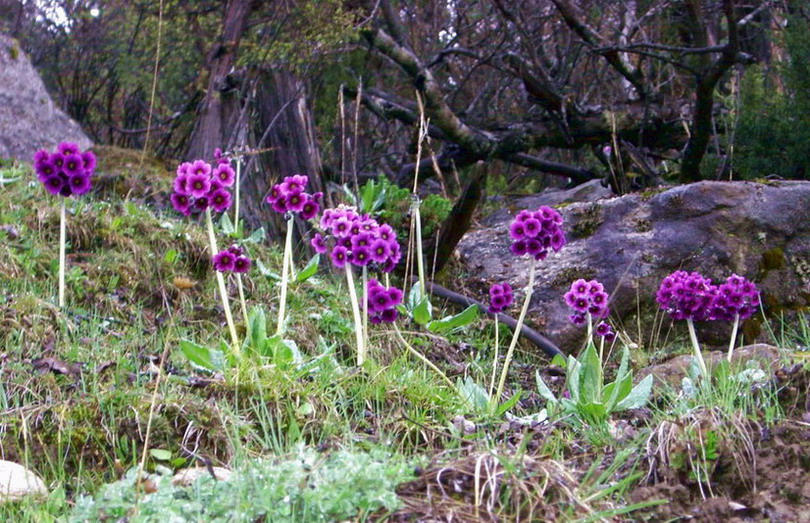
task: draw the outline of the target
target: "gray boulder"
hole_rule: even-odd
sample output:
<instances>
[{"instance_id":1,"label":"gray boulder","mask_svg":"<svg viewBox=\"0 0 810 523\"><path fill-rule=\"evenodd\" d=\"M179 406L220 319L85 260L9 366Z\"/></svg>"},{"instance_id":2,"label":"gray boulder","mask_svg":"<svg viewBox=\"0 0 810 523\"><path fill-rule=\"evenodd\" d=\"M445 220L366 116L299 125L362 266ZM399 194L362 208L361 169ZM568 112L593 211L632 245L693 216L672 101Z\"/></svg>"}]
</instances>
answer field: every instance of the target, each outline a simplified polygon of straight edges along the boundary
<instances>
[{"instance_id":1,"label":"gray boulder","mask_svg":"<svg viewBox=\"0 0 810 523\"><path fill-rule=\"evenodd\" d=\"M595 278L603 283L611 294L612 319L622 321L639 312L650 330L657 310L654 295L662 278L676 269L697 270L716 281L736 273L754 280L762 291L766 312L775 313L800 309L810 304L810 183L797 181L763 183L745 182L702 182L663 190L561 205L568 244L559 252L538 263L534 295L527 320L528 324L546 334L566 352L577 351L583 339L582 329L572 326L567 319L569 312L561 297L574 280ZM467 234L458 247L461 261L472 285L478 282L481 293L489 283L507 281L517 290L526 285L530 260L514 258L509 252L508 226L517 211L544 203L542 197L528 197L515 201L507 213L502 211L482 228ZM710 325L702 329L701 342L727 344L730 329L727 325ZM760 335L759 318L755 317L742 328L748 342Z\"/></svg>"},{"instance_id":2,"label":"gray boulder","mask_svg":"<svg viewBox=\"0 0 810 523\"><path fill-rule=\"evenodd\" d=\"M52 149L61 141L69 141L77 143L83 150L93 145L91 141L84 133L79 125L58 108L51 99L39 75L14 39L0 33L0 71L4 71L3 80L0 84L0 156L30 161L36 151L41 148Z\"/></svg>"}]
</instances>

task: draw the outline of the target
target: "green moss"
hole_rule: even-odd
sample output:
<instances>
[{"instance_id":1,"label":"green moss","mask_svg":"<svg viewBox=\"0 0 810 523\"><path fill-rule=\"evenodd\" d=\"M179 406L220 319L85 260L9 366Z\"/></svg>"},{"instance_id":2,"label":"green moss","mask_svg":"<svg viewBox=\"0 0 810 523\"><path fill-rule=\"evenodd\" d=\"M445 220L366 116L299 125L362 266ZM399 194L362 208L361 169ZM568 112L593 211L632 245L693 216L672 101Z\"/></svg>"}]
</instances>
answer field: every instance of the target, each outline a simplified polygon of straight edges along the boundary
<instances>
[{"instance_id":1,"label":"green moss","mask_svg":"<svg viewBox=\"0 0 810 523\"><path fill-rule=\"evenodd\" d=\"M570 285L574 280L581 279L590 280L595 278L597 274L595 270L587 267L573 267L560 271L557 275L551 282L553 286L565 286Z\"/></svg>"},{"instance_id":2,"label":"green moss","mask_svg":"<svg viewBox=\"0 0 810 523\"><path fill-rule=\"evenodd\" d=\"M572 229L573 236L576 238L586 238L594 234L599 227L603 223L602 208L598 204L592 203L578 213L577 220Z\"/></svg>"},{"instance_id":3,"label":"green moss","mask_svg":"<svg viewBox=\"0 0 810 523\"><path fill-rule=\"evenodd\" d=\"M760 270L765 273L766 273L772 270L778 270L784 268L786 264L785 254L782 248L775 247L763 253L760 265Z\"/></svg>"}]
</instances>

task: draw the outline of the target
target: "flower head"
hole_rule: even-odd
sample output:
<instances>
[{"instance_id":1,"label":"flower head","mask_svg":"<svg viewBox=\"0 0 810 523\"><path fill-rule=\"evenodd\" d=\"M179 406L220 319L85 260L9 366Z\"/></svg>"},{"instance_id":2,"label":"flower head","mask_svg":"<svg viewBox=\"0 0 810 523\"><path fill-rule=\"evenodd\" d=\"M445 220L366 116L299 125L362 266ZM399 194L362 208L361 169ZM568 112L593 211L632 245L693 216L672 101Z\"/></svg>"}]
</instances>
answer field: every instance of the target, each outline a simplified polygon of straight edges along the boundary
<instances>
[{"instance_id":1,"label":"flower head","mask_svg":"<svg viewBox=\"0 0 810 523\"><path fill-rule=\"evenodd\" d=\"M580 325L579 318L585 318L588 313L594 318L599 319L608 317L608 295L604 290L603 284L595 280L587 281L583 279L578 279L572 283L569 291L564 294L564 299L567 305L572 309L573 313L577 320L571 322Z\"/></svg>"},{"instance_id":2,"label":"flower head","mask_svg":"<svg viewBox=\"0 0 810 523\"><path fill-rule=\"evenodd\" d=\"M513 292L511 286L507 283L503 283L501 284L494 284L489 288L490 302L488 310L489 314L497 314L508 308L513 304L514 300Z\"/></svg>"},{"instance_id":3,"label":"flower head","mask_svg":"<svg viewBox=\"0 0 810 523\"><path fill-rule=\"evenodd\" d=\"M714 306L714 302L718 294L718 288L712 284L710 279L706 278L697 272L676 271L663 279L656 294L656 300L662 309L669 313L676 320L682 320L705 321L715 319L716 313Z\"/></svg>"},{"instance_id":4,"label":"flower head","mask_svg":"<svg viewBox=\"0 0 810 523\"><path fill-rule=\"evenodd\" d=\"M523 210L518 213L508 229L513 242L509 250L516 256L531 255L538 261L546 258L550 250L557 252L564 246L566 242L562 226L563 220L558 211L546 206L542 206L536 211Z\"/></svg>"},{"instance_id":5,"label":"flower head","mask_svg":"<svg viewBox=\"0 0 810 523\"><path fill-rule=\"evenodd\" d=\"M738 316L740 320L745 320L755 313L760 303L760 293L754 283L739 275L733 274L722 284L718 286L717 291L712 307L712 314L714 318L726 321L734 321Z\"/></svg>"},{"instance_id":6,"label":"flower head","mask_svg":"<svg viewBox=\"0 0 810 523\"><path fill-rule=\"evenodd\" d=\"M338 246L344 248L339 253L345 252L347 261L357 266L371 266L372 270L379 270L383 272L390 272L395 268L401 257L400 245L397 240L395 231L388 225L381 225L374 219L367 215L359 215L353 207L340 206L332 209L327 209L323 212L319 225L321 231L311 242L316 251L328 250L330 244L335 246L332 253ZM336 261L333 254L332 260L336 267L342 268L344 261L342 257ZM312 198L321 196L317 192Z\"/></svg>"},{"instance_id":7,"label":"flower head","mask_svg":"<svg viewBox=\"0 0 810 523\"><path fill-rule=\"evenodd\" d=\"M385 322L394 322L398 316L397 306L402 303L403 295L401 290L394 287L386 288L377 280L373 278L369 280L366 301L369 314L369 320L373 323L377 324Z\"/></svg>"},{"instance_id":8,"label":"flower head","mask_svg":"<svg viewBox=\"0 0 810 523\"><path fill-rule=\"evenodd\" d=\"M237 258L233 253L226 249L214 255L212 261L215 269L220 272L229 272L234 270L235 262Z\"/></svg>"},{"instance_id":9,"label":"flower head","mask_svg":"<svg viewBox=\"0 0 810 523\"><path fill-rule=\"evenodd\" d=\"M82 153L75 143L63 142L57 146L57 151L53 153L43 150L37 151L34 156L34 166L38 179L49 193L66 197L83 195L89 192L92 186L92 178L95 165L95 156L89 151Z\"/></svg>"}]
</instances>

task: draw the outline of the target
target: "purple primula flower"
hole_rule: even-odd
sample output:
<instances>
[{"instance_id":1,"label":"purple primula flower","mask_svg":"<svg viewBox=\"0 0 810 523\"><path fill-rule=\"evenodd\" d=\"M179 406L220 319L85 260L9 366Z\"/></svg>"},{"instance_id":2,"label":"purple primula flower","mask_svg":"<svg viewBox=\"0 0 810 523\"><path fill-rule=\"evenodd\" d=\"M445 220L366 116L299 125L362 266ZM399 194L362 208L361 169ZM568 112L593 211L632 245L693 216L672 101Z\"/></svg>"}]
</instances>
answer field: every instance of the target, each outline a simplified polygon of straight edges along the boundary
<instances>
[{"instance_id":1,"label":"purple primula flower","mask_svg":"<svg viewBox=\"0 0 810 523\"><path fill-rule=\"evenodd\" d=\"M238 257L244 255L244 249L240 246L236 244L232 244L228 249L228 251Z\"/></svg>"},{"instance_id":2,"label":"purple primula flower","mask_svg":"<svg viewBox=\"0 0 810 523\"><path fill-rule=\"evenodd\" d=\"M713 318L725 321L735 321L738 316L740 320L745 320L755 313L760 303L760 294L754 283L739 275L734 274L719 286L711 306Z\"/></svg>"},{"instance_id":3,"label":"purple primula flower","mask_svg":"<svg viewBox=\"0 0 810 523\"><path fill-rule=\"evenodd\" d=\"M223 212L229 208L230 208L232 201L230 192L222 188L212 192L209 197L209 201L212 208L217 212Z\"/></svg>"},{"instance_id":4,"label":"purple primula flower","mask_svg":"<svg viewBox=\"0 0 810 523\"><path fill-rule=\"evenodd\" d=\"M578 279L572 283L569 291L564 294L564 299L567 305L574 311L573 315L569 317L574 324L580 325L579 318L585 318L586 314L590 314L593 318L600 319L608 316L608 294L603 290L604 288L602 284L595 280L587 281L583 279Z\"/></svg>"},{"instance_id":5,"label":"purple primula flower","mask_svg":"<svg viewBox=\"0 0 810 523\"><path fill-rule=\"evenodd\" d=\"M189 169L191 176L203 176L209 179L211 172L211 165L201 159L193 161Z\"/></svg>"},{"instance_id":6,"label":"purple primula flower","mask_svg":"<svg viewBox=\"0 0 810 523\"><path fill-rule=\"evenodd\" d=\"M320 210L320 204L316 201L314 195L304 203L304 204L301 210L300 215L303 219L308 220L315 218Z\"/></svg>"},{"instance_id":7,"label":"purple primula flower","mask_svg":"<svg viewBox=\"0 0 810 523\"><path fill-rule=\"evenodd\" d=\"M215 269L220 272L229 272L234 270L235 260L236 262L237 257L232 253L228 250L224 250L214 255L212 261Z\"/></svg>"},{"instance_id":8,"label":"purple primula flower","mask_svg":"<svg viewBox=\"0 0 810 523\"><path fill-rule=\"evenodd\" d=\"M80 155L80 150L78 145L74 143L70 142L61 142L57 147L58 152L64 156L73 155Z\"/></svg>"},{"instance_id":9,"label":"purple primula flower","mask_svg":"<svg viewBox=\"0 0 810 523\"><path fill-rule=\"evenodd\" d=\"M94 171L96 164L96 157L92 151L86 151L81 154L83 165L85 171Z\"/></svg>"},{"instance_id":10,"label":"purple primula flower","mask_svg":"<svg viewBox=\"0 0 810 523\"><path fill-rule=\"evenodd\" d=\"M225 187L230 187L234 184L235 180L235 172L233 168L226 163L219 164L213 171L212 177L217 180Z\"/></svg>"},{"instance_id":11,"label":"purple primula flower","mask_svg":"<svg viewBox=\"0 0 810 523\"><path fill-rule=\"evenodd\" d=\"M705 321L715 319L716 312L713 306L714 301L718 293L717 287L713 285L709 279L696 272L676 271L663 279L656 296L656 300L662 309L669 313L676 320L682 320Z\"/></svg>"},{"instance_id":12,"label":"purple primula flower","mask_svg":"<svg viewBox=\"0 0 810 523\"><path fill-rule=\"evenodd\" d=\"M524 209L518 213L508 229L513 242L509 250L516 256L531 255L537 260L542 260L546 258L550 250L559 251L566 243L564 234L562 230L562 217L555 209L545 206L533 212Z\"/></svg>"},{"instance_id":13,"label":"purple primula flower","mask_svg":"<svg viewBox=\"0 0 810 523\"><path fill-rule=\"evenodd\" d=\"M190 215L191 211L191 200L190 196L186 194L175 193L171 195L170 200L175 210L180 213L186 216Z\"/></svg>"},{"instance_id":14,"label":"purple primula flower","mask_svg":"<svg viewBox=\"0 0 810 523\"><path fill-rule=\"evenodd\" d=\"M251 264L251 259L244 255L241 255L236 257L234 261L234 265L233 272L238 273L246 273L250 270Z\"/></svg>"},{"instance_id":15,"label":"purple primula flower","mask_svg":"<svg viewBox=\"0 0 810 523\"><path fill-rule=\"evenodd\" d=\"M187 187L189 194L196 198L202 198L207 196L211 187L210 178L208 174L201 174L196 171L187 178Z\"/></svg>"},{"instance_id":16,"label":"purple primula flower","mask_svg":"<svg viewBox=\"0 0 810 523\"><path fill-rule=\"evenodd\" d=\"M346 259L354 265L363 267L370 266L372 271L390 272L395 268L401 257L400 247L393 229L389 226L380 224L374 219L367 215L359 215L354 208L342 206L332 209L326 209L322 214L319 225L322 231L316 245L313 239L313 246L317 249L328 248L329 245L344 247L346 251ZM317 193L312 195L311 199L321 198L321 194Z\"/></svg>"},{"instance_id":17,"label":"purple primula flower","mask_svg":"<svg viewBox=\"0 0 810 523\"><path fill-rule=\"evenodd\" d=\"M351 253L350 260L353 265L359 266L363 267L368 265L371 260L371 253L369 247L355 247L357 248L352 248Z\"/></svg>"},{"instance_id":18,"label":"purple primula flower","mask_svg":"<svg viewBox=\"0 0 810 523\"><path fill-rule=\"evenodd\" d=\"M65 160L62 169L68 177L77 175L82 174L84 170L82 158L79 154L74 153L65 156Z\"/></svg>"},{"instance_id":19,"label":"purple primula flower","mask_svg":"<svg viewBox=\"0 0 810 523\"><path fill-rule=\"evenodd\" d=\"M316 253L321 254L327 253L328 248L324 239L321 233L316 233L311 241L311 244L314 249Z\"/></svg>"},{"instance_id":20,"label":"purple primula flower","mask_svg":"<svg viewBox=\"0 0 810 523\"><path fill-rule=\"evenodd\" d=\"M368 289L366 299L370 321L375 324L394 321L398 318L397 306L402 303L403 295L402 291L394 287L386 288L375 279L373 278L368 281Z\"/></svg>"},{"instance_id":21,"label":"purple primula flower","mask_svg":"<svg viewBox=\"0 0 810 523\"><path fill-rule=\"evenodd\" d=\"M200 198L196 198L193 202L191 209L196 212L204 212L209 208L209 204L208 198L204 197Z\"/></svg>"},{"instance_id":22,"label":"purple primula flower","mask_svg":"<svg viewBox=\"0 0 810 523\"><path fill-rule=\"evenodd\" d=\"M95 158L90 151L82 153L76 144L68 142L61 142L56 153L49 153L44 150L37 151L34 156L34 166L37 177L49 193L66 197L83 195L90 191L92 184L92 177L95 164ZM91 165L86 165L82 155L88 155L94 158Z\"/></svg>"},{"instance_id":23,"label":"purple primula flower","mask_svg":"<svg viewBox=\"0 0 810 523\"><path fill-rule=\"evenodd\" d=\"M90 176L82 172L69 177L68 184L71 190L72 194L79 195L85 194L89 191L91 187L91 183Z\"/></svg>"},{"instance_id":24,"label":"purple primula flower","mask_svg":"<svg viewBox=\"0 0 810 523\"><path fill-rule=\"evenodd\" d=\"M490 304L487 311L491 314L497 314L508 308L513 304L514 300L513 292L511 287L507 282L502 284L494 284L489 288Z\"/></svg>"},{"instance_id":25,"label":"purple primula flower","mask_svg":"<svg viewBox=\"0 0 810 523\"><path fill-rule=\"evenodd\" d=\"M349 252L344 246L336 245L332 250L330 256L333 264L336 268L340 269L344 268L347 261L348 261Z\"/></svg>"},{"instance_id":26,"label":"purple primula flower","mask_svg":"<svg viewBox=\"0 0 810 523\"><path fill-rule=\"evenodd\" d=\"M287 193L287 196L285 198L285 206L287 210L294 213L298 213L303 210L304 206L308 199L308 194L301 192L295 193Z\"/></svg>"},{"instance_id":27,"label":"purple primula flower","mask_svg":"<svg viewBox=\"0 0 810 523\"><path fill-rule=\"evenodd\" d=\"M613 333L612 327L607 322L601 321L594 330L596 334L602 337L607 337L608 335Z\"/></svg>"}]
</instances>

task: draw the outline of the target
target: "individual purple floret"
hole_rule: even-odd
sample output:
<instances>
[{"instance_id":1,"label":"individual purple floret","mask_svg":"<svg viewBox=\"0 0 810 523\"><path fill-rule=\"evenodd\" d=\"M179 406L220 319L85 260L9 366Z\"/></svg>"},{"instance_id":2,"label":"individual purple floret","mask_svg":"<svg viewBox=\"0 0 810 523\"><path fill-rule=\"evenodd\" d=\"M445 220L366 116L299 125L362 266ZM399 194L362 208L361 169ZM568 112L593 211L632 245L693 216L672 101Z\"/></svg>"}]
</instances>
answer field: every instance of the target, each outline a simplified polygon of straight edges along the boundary
<instances>
[{"instance_id":1,"label":"individual purple floret","mask_svg":"<svg viewBox=\"0 0 810 523\"><path fill-rule=\"evenodd\" d=\"M369 317L369 321L375 324L386 322L389 323L396 321L398 314L396 307L402 303L403 298L403 294L401 290L394 287L386 288L375 279L371 278L368 283L368 294L366 298Z\"/></svg>"},{"instance_id":2,"label":"individual purple floret","mask_svg":"<svg viewBox=\"0 0 810 523\"><path fill-rule=\"evenodd\" d=\"M516 216L509 229L510 236L513 240L510 250L515 256L531 255L538 261L546 258L550 250L557 252L565 245L566 241L562 227L563 219L559 212L547 206L542 206L536 211L521 210Z\"/></svg>"},{"instance_id":3,"label":"individual purple floret","mask_svg":"<svg viewBox=\"0 0 810 523\"><path fill-rule=\"evenodd\" d=\"M569 319L576 325L581 325L585 323L588 314L595 319L601 319L608 316L608 295L604 290L603 284L595 280L587 281L583 279L579 279L572 283L570 290L564 296L565 302L571 308L573 312Z\"/></svg>"},{"instance_id":4,"label":"individual purple floret","mask_svg":"<svg viewBox=\"0 0 810 523\"><path fill-rule=\"evenodd\" d=\"M715 311L714 302L718 293L717 287L712 284L711 280L696 272L676 271L662 280L660 287L656 294L656 300L662 309L669 313L673 319L678 320L706 321L715 319Z\"/></svg>"},{"instance_id":5,"label":"individual purple floret","mask_svg":"<svg viewBox=\"0 0 810 523\"><path fill-rule=\"evenodd\" d=\"M496 314L501 312L509 307L513 304L514 300L513 292L511 287L507 282L502 284L493 284L490 288L489 292L490 298L490 305L487 311L491 314Z\"/></svg>"},{"instance_id":6,"label":"individual purple floret","mask_svg":"<svg viewBox=\"0 0 810 523\"><path fill-rule=\"evenodd\" d=\"M96 162L94 154L89 151L81 152L76 144L68 142L61 142L57 148L57 152L51 154L44 150L37 151L34 156L34 167L38 178L49 193L66 197L83 195L89 192L92 186L92 178Z\"/></svg>"},{"instance_id":7,"label":"individual purple floret","mask_svg":"<svg viewBox=\"0 0 810 523\"><path fill-rule=\"evenodd\" d=\"M367 215L359 215L353 207L340 206L333 209L326 209L321 216L319 227L323 231L315 235L311 242L314 249L319 253L329 252L334 266L343 269L347 261L353 265L383 272L390 272L395 268L401 257L400 246L393 229L387 225L381 225L374 219Z\"/></svg>"},{"instance_id":8,"label":"individual purple floret","mask_svg":"<svg viewBox=\"0 0 810 523\"><path fill-rule=\"evenodd\" d=\"M233 253L226 249L214 255L212 261L215 269L220 272L229 272L234 270L234 265L237 257Z\"/></svg>"},{"instance_id":9,"label":"individual purple floret","mask_svg":"<svg viewBox=\"0 0 810 523\"><path fill-rule=\"evenodd\" d=\"M712 306L712 314L715 319L726 321L745 320L755 313L760 303L759 291L754 283L741 276L734 274L718 287Z\"/></svg>"}]
</instances>

